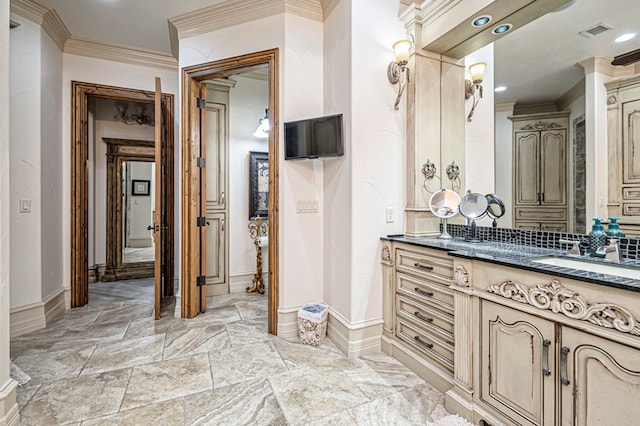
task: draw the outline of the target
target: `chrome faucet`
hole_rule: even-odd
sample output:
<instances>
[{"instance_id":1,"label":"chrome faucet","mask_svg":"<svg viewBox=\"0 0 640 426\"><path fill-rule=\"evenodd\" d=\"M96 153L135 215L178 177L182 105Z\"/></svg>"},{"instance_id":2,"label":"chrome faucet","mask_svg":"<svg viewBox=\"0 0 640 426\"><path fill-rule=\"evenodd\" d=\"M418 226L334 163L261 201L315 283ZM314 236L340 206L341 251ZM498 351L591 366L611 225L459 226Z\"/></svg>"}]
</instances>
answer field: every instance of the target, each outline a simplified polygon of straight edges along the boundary
<instances>
[{"instance_id":1,"label":"chrome faucet","mask_svg":"<svg viewBox=\"0 0 640 426\"><path fill-rule=\"evenodd\" d=\"M581 255L580 249L579 246L580 242L575 240L572 240L560 239L557 241L561 244L572 244L572 247L568 253L568 256L573 256L580 257Z\"/></svg>"},{"instance_id":2,"label":"chrome faucet","mask_svg":"<svg viewBox=\"0 0 640 426\"><path fill-rule=\"evenodd\" d=\"M621 257L617 239L610 239L609 245L603 246L597 249L596 254L600 255L604 255L605 260L611 261L616 263L620 262Z\"/></svg>"}]
</instances>

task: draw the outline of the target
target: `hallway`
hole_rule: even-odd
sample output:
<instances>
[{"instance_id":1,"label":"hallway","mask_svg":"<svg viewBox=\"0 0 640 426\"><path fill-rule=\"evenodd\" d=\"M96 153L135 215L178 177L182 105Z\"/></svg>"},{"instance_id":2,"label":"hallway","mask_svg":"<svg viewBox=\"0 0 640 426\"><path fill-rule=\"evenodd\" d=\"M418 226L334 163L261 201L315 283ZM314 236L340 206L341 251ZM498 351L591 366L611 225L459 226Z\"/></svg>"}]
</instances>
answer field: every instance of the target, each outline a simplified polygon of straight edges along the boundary
<instances>
[{"instance_id":1,"label":"hallway","mask_svg":"<svg viewBox=\"0 0 640 426\"><path fill-rule=\"evenodd\" d=\"M239 293L209 298L207 313L192 320L174 319L172 303L163 305L162 319L152 320L153 279L90 284L90 305L71 310L48 328L11 339L11 359L33 379L17 391L23 425L155 425L326 424L356 425L369 424L423 424L446 415L441 394L392 358L380 353L349 361L327 338L319 349L267 335L267 298L263 295Z\"/></svg>"}]
</instances>

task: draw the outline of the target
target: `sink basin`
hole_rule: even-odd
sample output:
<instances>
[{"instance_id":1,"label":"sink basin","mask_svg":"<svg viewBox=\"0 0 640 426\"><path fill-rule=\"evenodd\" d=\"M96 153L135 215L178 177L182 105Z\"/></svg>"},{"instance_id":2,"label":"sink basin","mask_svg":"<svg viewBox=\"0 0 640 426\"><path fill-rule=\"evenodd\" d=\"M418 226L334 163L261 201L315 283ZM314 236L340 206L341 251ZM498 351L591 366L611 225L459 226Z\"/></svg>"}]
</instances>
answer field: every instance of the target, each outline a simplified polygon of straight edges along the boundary
<instances>
[{"instance_id":1,"label":"sink basin","mask_svg":"<svg viewBox=\"0 0 640 426\"><path fill-rule=\"evenodd\" d=\"M572 258L548 256L534 259L531 259L532 262L537 263L574 269L582 271L592 272L609 275L640 280L640 269L633 268L616 264L600 262L594 262L577 258Z\"/></svg>"}]
</instances>

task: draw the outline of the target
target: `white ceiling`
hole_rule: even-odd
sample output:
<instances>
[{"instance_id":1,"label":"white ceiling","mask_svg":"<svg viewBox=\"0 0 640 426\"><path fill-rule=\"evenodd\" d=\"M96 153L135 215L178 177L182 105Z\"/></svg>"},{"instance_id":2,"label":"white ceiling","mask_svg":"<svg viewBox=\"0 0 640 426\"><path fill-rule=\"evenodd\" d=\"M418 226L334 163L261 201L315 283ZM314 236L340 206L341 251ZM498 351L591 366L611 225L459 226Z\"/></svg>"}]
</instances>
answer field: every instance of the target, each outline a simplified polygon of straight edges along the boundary
<instances>
[{"instance_id":1,"label":"white ceiling","mask_svg":"<svg viewBox=\"0 0 640 426\"><path fill-rule=\"evenodd\" d=\"M168 27L168 19L182 14L218 3L225 0L44 0L45 3L53 7L58 13L73 36L122 45L131 46L170 54L170 41Z\"/></svg>"},{"instance_id":2,"label":"white ceiling","mask_svg":"<svg viewBox=\"0 0 640 426\"><path fill-rule=\"evenodd\" d=\"M521 103L534 103L553 102L583 78L583 71L574 64L593 56L607 55L612 57L621 53L640 48L640 0L575 0L571 6L561 11L551 13L502 38L495 43L495 84L508 86L508 91L495 94L496 102L517 101ZM73 36L151 50L170 54L168 19L194 10L225 1L217 0L44 0L58 12ZM614 29L589 39L577 33L601 22L613 25ZM637 32L639 37L622 44L613 44L613 39L623 32Z\"/></svg>"},{"instance_id":3,"label":"white ceiling","mask_svg":"<svg viewBox=\"0 0 640 426\"><path fill-rule=\"evenodd\" d=\"M504 85L508 87L507 91L495 94L495 102L515 101L527 104L553 102L582 79L585 71L574 65L585 59L596 56L614 56L640 48L640 0L578 0L568 8L548 14L495 42L494 47L495 68L494 72L495 86ZM615 28L588 39L578 33L603 22L611 25ZM624 43L614 43L615 37L628 32L634 32L638 34L635 38Z\"/></svg>"}]
</instances>

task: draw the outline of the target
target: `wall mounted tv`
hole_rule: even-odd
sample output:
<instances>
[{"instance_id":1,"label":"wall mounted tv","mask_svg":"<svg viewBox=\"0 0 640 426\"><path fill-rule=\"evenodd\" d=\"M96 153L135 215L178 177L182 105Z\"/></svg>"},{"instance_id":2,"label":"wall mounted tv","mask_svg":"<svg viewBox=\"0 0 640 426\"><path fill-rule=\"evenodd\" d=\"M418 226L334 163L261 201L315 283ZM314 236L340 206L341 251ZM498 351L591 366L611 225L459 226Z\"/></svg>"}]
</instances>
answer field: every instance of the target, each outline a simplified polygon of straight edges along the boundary
<instances>
[{"instance_id":1,"label":"wall mounted tv","mask_svg":"<svg viewBox=\"0 0 640 426\"><path fill-rule=\"evenodd\" d=\"M285 160L302 159L309 159L323 157L327 157L342 156L344 152L343 137L343 114L326 116L284 123L285 155Z\"/></svg>"}]
</instances>

